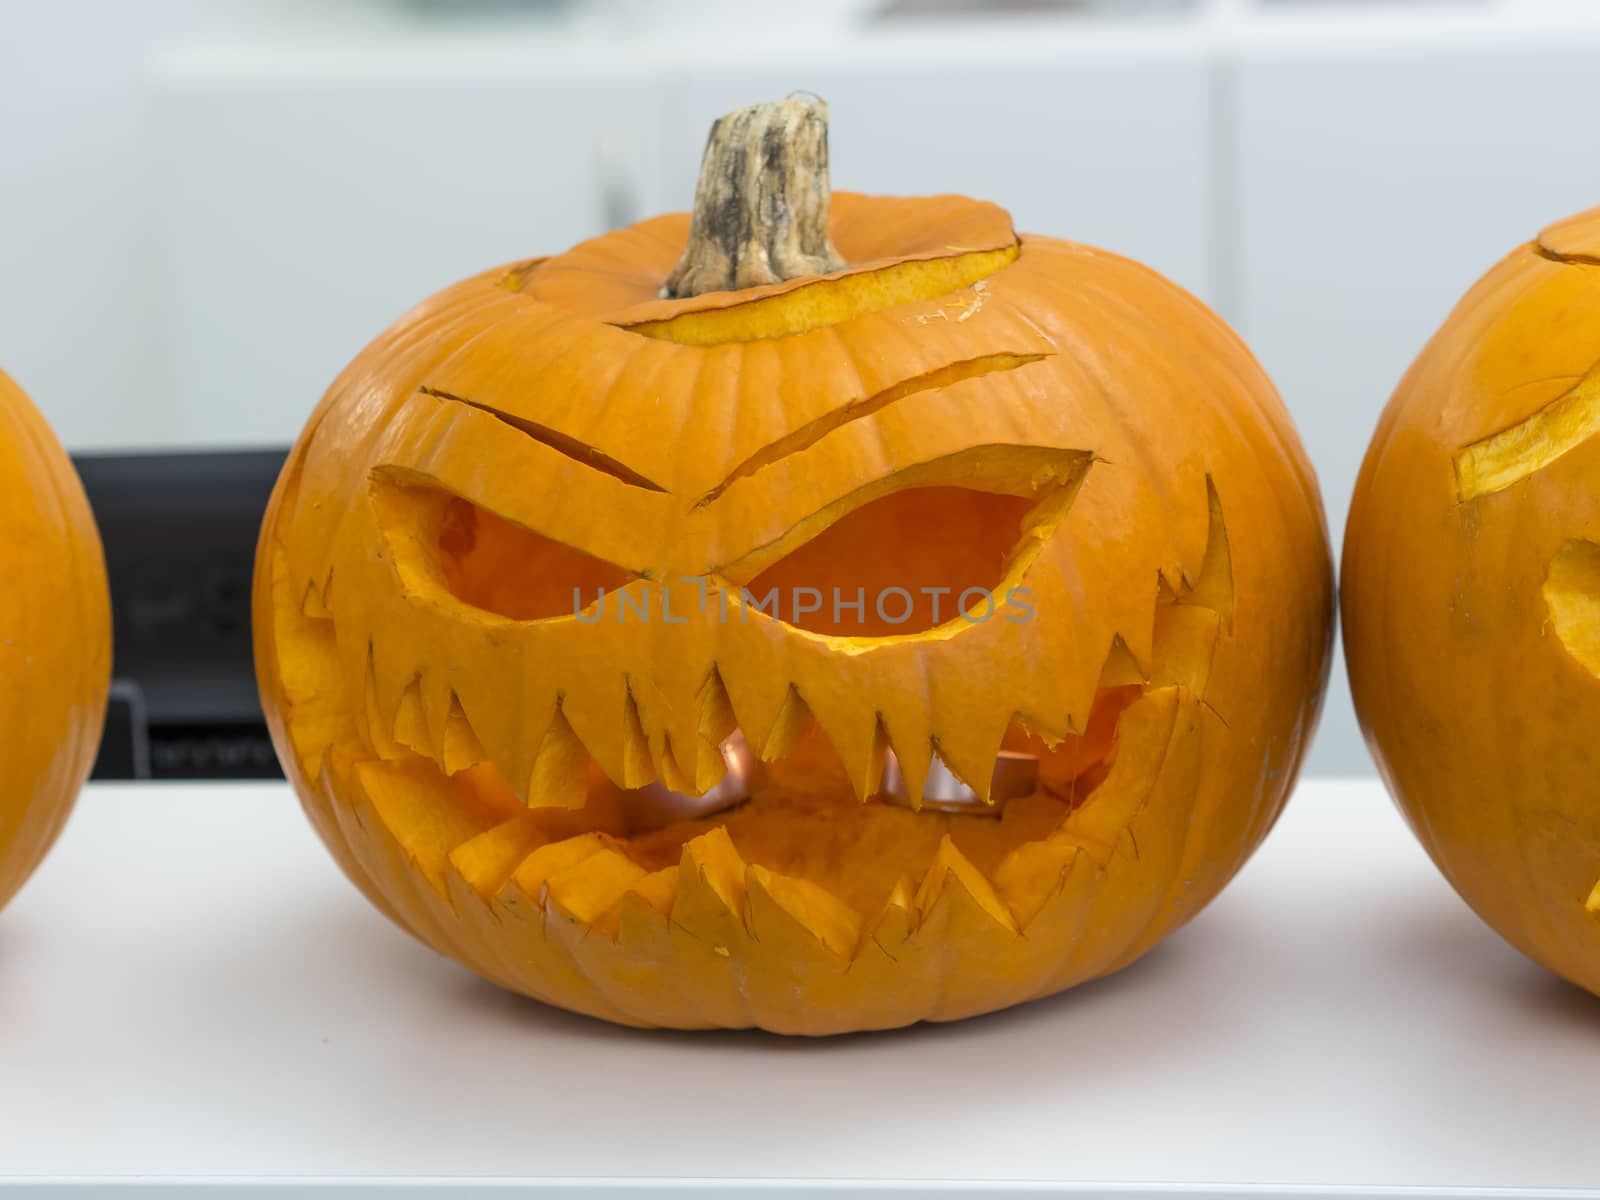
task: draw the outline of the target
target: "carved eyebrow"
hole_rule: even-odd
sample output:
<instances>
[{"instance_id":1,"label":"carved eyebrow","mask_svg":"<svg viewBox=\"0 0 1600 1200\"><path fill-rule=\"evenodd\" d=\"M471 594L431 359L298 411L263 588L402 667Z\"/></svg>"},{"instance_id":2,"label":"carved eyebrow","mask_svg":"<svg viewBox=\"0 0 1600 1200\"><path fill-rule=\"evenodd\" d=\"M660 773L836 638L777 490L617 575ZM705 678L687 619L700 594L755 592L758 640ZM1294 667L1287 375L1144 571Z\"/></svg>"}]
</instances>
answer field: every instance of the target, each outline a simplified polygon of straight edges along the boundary
<instances>
[{"instance_id":1,"label":"carved eyebrow","mask_svg":"<svg viewBox=\"0 0 1600 1200\"><path fill-rule=\"evenodd\" d=\"M694 508L701 508L716 500L735 482L811 446L836 429L852 421L863 419L912 394L945 386L992 372L1013 370L1047 357L1044 353L996 353L956 362L901 381L867 397L831 410L757 450L739 464L718 484L696 501Z\"/></svg>"},{"instance_id":2,"label":"carved eyebrow","mask_svg":"<svg viewBox=\"0 0 1600 1200\"><path fill-rule=\"evenodd\" d=\"M665 494L668 489L583 441L549 427L503 411L472 399L427 386L420 386L418 393L483 412L562 455L631 486Z\"/></svg>"},{"instance_id":3,"label":"carved eyebrow","mask_svg":"<svg viewBox=\"0 0 1600 1200\"><path fill-rule=\"evenodd\" d=\"M1573 388L1518 424L1469 445L1457 454L1454 461L1459 499L1463 502L1484 494L1500 491L1543 469L1600 432L1600 364L1595 365Z\"/></svg>"}]
</instances>

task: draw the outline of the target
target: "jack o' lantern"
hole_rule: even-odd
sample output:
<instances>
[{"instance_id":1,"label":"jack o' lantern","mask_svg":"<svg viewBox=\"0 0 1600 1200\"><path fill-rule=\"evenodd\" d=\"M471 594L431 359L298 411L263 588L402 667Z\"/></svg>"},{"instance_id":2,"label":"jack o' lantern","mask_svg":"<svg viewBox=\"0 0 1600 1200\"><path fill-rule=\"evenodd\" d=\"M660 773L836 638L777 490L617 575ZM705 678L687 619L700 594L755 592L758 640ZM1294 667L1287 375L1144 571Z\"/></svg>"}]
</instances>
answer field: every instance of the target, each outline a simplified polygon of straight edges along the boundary
<instances>
[{"instance_id":1,"label":"jack o' lantern","mask_svg":"<svg viewBox=\"0 0 1600 1200\"><path fill-rule=\"evenodd\" d=\"M1377 427L1354 496L1344 547L1343 600L1348 667L1358 712L1387 784L1438 867L1479 915L1524 953L1594 992L1600 989L1600 665L1600 208L1553 225L1502 260L1469 291L1402 380Z\"/></svg>"},{"instance_id":2,"label":"jack o' lantern","mask_svg":"<svg viewBox=\"0 0 1600 1200\"><path fill-rule=\"evenodd\" d=\"M797 98L734 113L714 126L692 214L668 215L459 283L415 309L364 351L330 389L284 469L259 544L256 601L259 674L278 749L315 825L354 881L403 928L498 983L551 1003L627 1024L826 1033L963 1017L1043 995L1122 967L1200 909L1247 858L1279 812L1311 733L1326 675L1331 612L1330 561L1314 477L1271 385L1237 338L1200 303L1143 267L1085 246L1016 234L1002 209L956 196L901 200L828 193L822 106Z\"/></svg>"},{"instance_id":3,"label":"jack o' lantern","mask_svg":"<svg viewBox=\"0 0 1600 1200\"><path fill-rule=\"evenodd\" d=\"M0 550L8 577L0 587L0 906L20 888L54 842L91 767L103 721L111 667L109 593L98 535L84 492L68 458L27 396L4 373L0 373Z\"/></svg>"}]
</instances>

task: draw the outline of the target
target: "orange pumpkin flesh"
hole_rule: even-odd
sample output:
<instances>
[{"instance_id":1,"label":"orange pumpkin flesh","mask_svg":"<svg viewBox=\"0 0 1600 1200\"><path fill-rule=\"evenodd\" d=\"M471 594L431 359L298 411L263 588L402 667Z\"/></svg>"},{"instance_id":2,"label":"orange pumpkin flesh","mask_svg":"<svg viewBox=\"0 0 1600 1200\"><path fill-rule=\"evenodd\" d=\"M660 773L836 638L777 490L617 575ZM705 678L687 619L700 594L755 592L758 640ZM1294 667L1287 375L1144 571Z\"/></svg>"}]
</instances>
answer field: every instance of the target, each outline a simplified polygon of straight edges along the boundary
<instances>
[{"instance_id":1,"label":"orange pumpkin flesh","mask_svg":"<svg viewBox=\"0 0 1600 1200\"><path fill-rule=\"evenodd\" d=\"M92 764L103 721L111 665L109 595L99 540L85 495L65 453L26 396L4 373L0 373L0 545L8 577L0 592L0 840L0 906L19 889L53 843Z\"/></svg>"},{"instance_id":2,"label":"orange pumpkin flesh","mask_svg":"<svg viewBox=\"0 0 1600 1200\"><path fill-rule=\"evenodd\" d=\"M835 193L831 237L850 267L829 275L675 301L656 298L688 235L687 215L662 216L548 258L480 274L423 303L366 349L334 384L291 456L266 517L257 566L257 665L277 747L314 823L352 879L399 924L498 983L552 1003L626 1024L828 1033L965 1017L1059 990L1127 964L1200 909L1241 865L1280 811L1313 727L1327 668L1332 574L1315 482L1275 392L1241 343L1197 301L1137 264L1076 244L1014 234L1002 209L962 198L882 199ZM629 826L624 797L657 781L689 795L715 786L728 766L718 746L737 731L764 761L749 801L729 811L649 829ZM767 588L855 592L948 587L938 616L923 593L907 621L756 609ZM984 798L1003 748L1038 758L1040 786L985 813L915 808L936 759ZM973 619L954 600L966 588L1027 589L1031 620ZM892 751L913 807L886 803L878 789Z\"/></svg>"},{"instance_id":3,"label":"orange pumpkin flesh","mask_svg":"<svg viewBox=\"0 0 1600 1200\"><path fill-rule=\"evenodd\" d=\"M1407 373L1384 413L1358 481L1344 547L1343 597L1348 665L1358 711L1386 780L1419 837L1452 884L1486 921L1525 953L1592 991L1600 992L1600 759L1594 735L1600 718L1600 435L1600 208L1552 226L1501 261L1471 289Z\"/></svg>"}]
</instances>

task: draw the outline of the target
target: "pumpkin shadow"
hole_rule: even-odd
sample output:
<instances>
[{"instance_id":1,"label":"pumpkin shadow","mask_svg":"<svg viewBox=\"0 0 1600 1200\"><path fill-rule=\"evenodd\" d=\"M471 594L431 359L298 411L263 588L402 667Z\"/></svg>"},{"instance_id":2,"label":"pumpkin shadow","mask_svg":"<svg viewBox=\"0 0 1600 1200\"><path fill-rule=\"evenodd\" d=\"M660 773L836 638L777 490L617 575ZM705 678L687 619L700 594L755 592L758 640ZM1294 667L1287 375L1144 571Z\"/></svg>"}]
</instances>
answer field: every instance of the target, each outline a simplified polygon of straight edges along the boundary
<instances>
[{"instance_id":1,"label":"pumpkin shadow","mask_svg":"<svg viewBox=\"0 0 1600 1200\"><path fill-rule=\"evenodd\" d=\"M1600 1035L1600 998L1533 961L1499 936L1453 893L1447 902L1399 906L1385 932L1384 956L1403 962L1410 971L1432 973L1435 987L1441 984L1453 992L1482 995L1512 1011L1517 1020L1565 1027L1591 1036Z\"/></svg>"}]
</instances>

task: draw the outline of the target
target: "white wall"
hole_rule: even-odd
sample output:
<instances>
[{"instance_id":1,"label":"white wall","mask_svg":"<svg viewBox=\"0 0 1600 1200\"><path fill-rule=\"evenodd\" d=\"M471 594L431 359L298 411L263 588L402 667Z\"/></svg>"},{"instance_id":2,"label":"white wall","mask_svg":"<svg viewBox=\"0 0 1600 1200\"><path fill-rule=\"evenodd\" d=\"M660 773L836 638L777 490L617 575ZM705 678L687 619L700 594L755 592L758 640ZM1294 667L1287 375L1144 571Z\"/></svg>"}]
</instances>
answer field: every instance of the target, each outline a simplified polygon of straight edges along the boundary
<instances>
[{"instance_id":1,"label":"white wall","mask_svg":"<svg viewBox=\"0 0 1600 1200\"><path fill-rule=\"evenodd\" d=\"M1600 165L1589 151L1600 5L1563 0L1328 6L1216 0L1124 18L875 24L843 34L862 0L824 0L801 7L594 2L516 21L501 8L461 18L419 2L8 0L0 27L0 360L30 388L72 447L287 443L328 380L361 344L418 298L474 268L564 246L624 219L687 203L705 125L727 107L800 86L825 94L834 110L834 176L839 187L888 191L970 190L1007 204L1021 227L1079 238L1139 257L1201 294L1238 325L1283 389L1319 470L1336 540L1365 441L1395 379L1462 290L1496 257L1551 219L1600 200ZM1324 773L1369 772L1339 666L1311 769Z\"/></svg>"},{"instance_id":2,"label":"white wall","mask_svg":"<svg viewBox=\"0 0 1600 1200\"><path fill-rule=\"evenodd\" d=\"M161 257L152 233L156 193L150 148L151 60L158 50L186 39L250 38L274 29L304 28L308 13L332 27L333 13L306 0L5 0L0 6L0 363L31 391L72 448L160 444L172 433L172 391L167 380L170 341L183 335L160 322ZM342 4L340 23L356 18L362 4Z\"/></svg>"}]
</instances>

